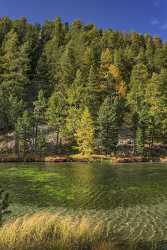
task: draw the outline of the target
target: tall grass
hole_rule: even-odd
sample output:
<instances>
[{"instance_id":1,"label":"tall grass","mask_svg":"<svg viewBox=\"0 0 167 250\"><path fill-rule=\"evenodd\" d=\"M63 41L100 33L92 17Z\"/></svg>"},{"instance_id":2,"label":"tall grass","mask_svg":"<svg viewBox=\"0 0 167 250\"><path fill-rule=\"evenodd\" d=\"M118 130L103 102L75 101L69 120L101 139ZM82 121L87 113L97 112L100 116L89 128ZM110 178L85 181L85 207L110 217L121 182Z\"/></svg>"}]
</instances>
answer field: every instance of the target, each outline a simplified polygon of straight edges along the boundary
<instances>
[{"instance_id":1,"label":"tall grass","mask_svg":"<svg viewBox=\"0 0 167 250\"><path fill-rule=\"evenodd\" d=\"M106 238L104 226L102 222L97 222L95 219L82 216L76 220L71 216L62 216L58 214L54 214L49 212L39 212L32 215L26 215L22 217L17 219L13 222L6 223L0 230L0 249L3 250L58 250L65 249L63 250L79 249L106 250L108 249L104 239Z\"/></svg>"},{"instance_id":2,"label":"tall grass","mask_svg":"<svg viewBox=\"0 0 167 250\"><path fill-rule=\"evenodd\" d=\"M118 241L118 235L114 237L113 233L107 228L106 222L95 216L84 215L80 214L76 216L71 214L67 215L60 212L55 213L46 211L42 211L29 215L25 215L7 223L3 225L0 229L0 250L129 250L136 249L134 250L157 249L165 249L166 243L161 241L160 247L157 247L157 243L154 244L149 242L136 242Z\"/></svg>"}]
</instances>

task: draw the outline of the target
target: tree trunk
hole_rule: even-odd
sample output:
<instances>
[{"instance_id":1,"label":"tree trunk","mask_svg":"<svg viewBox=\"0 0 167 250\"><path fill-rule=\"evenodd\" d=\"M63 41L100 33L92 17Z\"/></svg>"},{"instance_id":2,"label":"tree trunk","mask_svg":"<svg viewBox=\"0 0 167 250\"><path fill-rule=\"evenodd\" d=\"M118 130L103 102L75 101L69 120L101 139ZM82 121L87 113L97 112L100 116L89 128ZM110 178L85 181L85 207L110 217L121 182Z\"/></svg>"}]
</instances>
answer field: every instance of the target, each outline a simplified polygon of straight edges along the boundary
<instances>
[{"instance_id":1,"label":"tree trunk","mask_svg":"<svg viewBox=\"0 0 167 250\"><path fill-rule=\"evenodd\" d=\"M20 157L20 152L19 143L19 139L16 133L15 134L15 153L18 160Z\"/></svg>"}]
</instances>

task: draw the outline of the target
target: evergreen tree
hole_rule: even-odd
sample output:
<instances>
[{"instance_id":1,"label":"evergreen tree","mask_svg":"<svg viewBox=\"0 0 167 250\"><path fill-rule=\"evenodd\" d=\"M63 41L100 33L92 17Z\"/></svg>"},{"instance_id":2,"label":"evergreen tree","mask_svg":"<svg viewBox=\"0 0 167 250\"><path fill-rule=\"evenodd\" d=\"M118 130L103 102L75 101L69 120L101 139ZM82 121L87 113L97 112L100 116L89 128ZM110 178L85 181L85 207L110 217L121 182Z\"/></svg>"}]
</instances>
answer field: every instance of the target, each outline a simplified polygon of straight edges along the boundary
<instances>
[{"instance_id":1,"label":"evergreen tree","mask_svg":"<svg viewBox=\"0 0 167 250\"><path fill-rule=\"evenodd\" d=\"M50 69L50 65L47 60L46 52L44 50L38 61L37 65L36 70L33 81L35 86L34 91L36 95L42 88L47 98L48 97L51 95L51 94L53 90L54 85L52 80L51 77Z\"/></svg>"},{"instance_id":2,"label":"evergreen tree","mask_svg":"<svg viewBox=\"0 0 167 250\"><path fill-rule=\"evenodd\" d=\"M47 151L47 145L46 138L45 134L41 131L39 131L38 136L36 142L36 153L38 153L41 157L41 155L46 153Z\"/></svg>"},{"instance_id":3,"label":"evergreen tree","mask_svg":"<svg viewBox=\"0 0 167 250\"><path fill-rule=\"evenodd\" d=\"M81 113L83 108L85 104L86 96L86 91L83 80L82 75L80 70L78 70L76 74L76 77L74 81L67 91L67 103L68 107L67 111L66 126L67 134L71 139L73 143L75 139L76 128L77 130L77 125L81 117L80 113Z\"/></svg>"},{"instance_id":4,"label":"evergreen tree","mask_svg":"<svg viewBox=\"0 0 167 250\"><path fill-rule=\"evenodd\" d=\"M76 74L76 77L74 81L67 91L67 99L69 106L73 106L77 108L79 108L83 103L84 105L85 94L85 90L83 82L82 75L80 70L78 70Z\"/></svg>"},{"instance_id":5,"label":"evergreen tree","mask_svg":"<svg viewBox=\"0 0 167 250\"><path fill-rule=\"evenodd\" d=\"M1 76L2 80L1 84L7 95L13 94L14 95L19 99L25 99L29 82L29 61L27 49L28 43L24 44L20 49L18 46L18 41L17 34L13 32L10 32L7 37L7 39L4 45L4 55L2 59L3 65L2 64L3 71Z\"/></svg>"},{"instance_id":6,"label":"evergreen tree","mask_svg":"<svg viewBox=\"0 0 167 250\"><path fill-rule=\"evenodd\" d=\"M81 119L82 109L79 108L74 106L72 106L68 108L67 113L66 122L65 133L72 144L76 142L76 138L75 137L78 125Z\"/></svg>"},{"instance_id":7,"label":"evergreen tree","mask_svg":"<svg viewBox=\"0 0 167 250\"><path fill-rule=\"evenodd\" d=\"M25 156L26 153L32 153L34 150L33 146L34 128L34 121L33 117L31 113L27 111L25 111L22 116L18 118L16 125L16 128L15 128L17 136L19 146L18 144L18 147L20 152L23 152L23 156Z\"/></svg>"},{"instance_id":8,"label":"evergreen tree","mask_svg":"<svg viewBox=\"0 0 167 250\"><path fill-rule=\"evenodd\" d=\"M34 126L35 132L34 139L34 143L35 151L38 147L39 149L39 142L41 145L43 140L44 140L42 132L39 131L39 125L42 124L40 125L44 124L45 120L46 104L47 106L46 101L45 99L43 90L40 90L38 94L38 98L34 103Z\"/></svg>"},{"instance_id":9,"label":"evergreen tree","mask_svg":"<svg viewBox=\"0 0 167 250\"><path fill-rule=\"evenodd\" d=\"M55 19L54 26L54 35L56 38L56 43L59 48L63 43L64 41L64 35L62 22L60 17L58 17Z\"/></svg>"},{"instance_id":10,"label":"evergreen tree","mask_svg":"<svg viewBox=\"0 0 167 250\"><path fill-rule=\"evenodd\" d=\"M61 69L62 77L61 75L62 83L66 85L66 86L70 86L74 80L75 78L76 71L75 64L75 58L73 53L73 49L70 44L66 47L66 48L61 58Z\"/></svg>"},{"instance_id":11,"label":"evergreen tree","mask_svg":"<svg viewBox=\"0 0 167 250\"><path fill-rule=\"evenodd\" d=\"M134 129L134 133L136 136L136 131L140 123L144 123L143 122L142 116L144 109L147 109L146 101L145 97L146 93L146 87L148 80L149 77L147 68L146 66L142 64L137 64L139 65L134 66L131 76L131 88L128 94L128 101L130 105L132 112L136 119L135 118L135 123L133 129ZM141 133L144 133L144 126L145 128L144 124L140 129L140 130L143 129L143 132ZM137 148L137 140L135 143L135 144ZM136 153L136 148L134 150Z\"/></svg>"},{"instance_id":12,"label":"evergreen tree","mask_svg":"<svg viewBox=\"0 0 167 250\"><path fill-rule=\"evenodd\" d=\"M6 107L6 111L8 115L8 119L9 123L11 126L11 128L14 128L17 121L17 120L22 113L24 109L24 104L22 100L18 100L18 98L12 95L10 95L8 99L8 105Z\"/></svg>"},{"instance_id":13,"label":"evergreen tree","mask_svg":"<svg viewBox=\"0 0 167 250\"><path fill-rule=\"evenodd\" d=\"M57 136L56 141L57 145L60 144L62 134L63 134L65 126L66 112L66 101L63 94L59 91L56 91L55 89L55 91L49 99L47 112L46 113L46 117L48 121L48 125L54 128L56 132Z\"/></svg>"},{"instance_id":14,"label":"evergreen tree","mask_svg":"<svg viewBox=\"0 0 167 250\"><path fill-rule=\"evenodd\" d=\"M88 82L86 94L86 102L92 116L95 120L95 118L97 115L98 110L101 102L101 96L99 96L98 89L98 76L97 69L92 65L89 72ZM96 109L94 108L96 105Z\"/></svg>"},{"instance_id":15,"label":"evergreen tree","mask_svg":"<svg viewBox=\"0 0 167 250\"><path fill-rule=\"evenodd\" d=\"M111 154L116 152L118 140L118 128L119 130L118 123L118 115L117 111L118 107L118 99L109 96L109 97L106 98L100 108L100 110L98 115L97 126L97 139L96 144L101 153Z\"/></svg>"}]
</instances>

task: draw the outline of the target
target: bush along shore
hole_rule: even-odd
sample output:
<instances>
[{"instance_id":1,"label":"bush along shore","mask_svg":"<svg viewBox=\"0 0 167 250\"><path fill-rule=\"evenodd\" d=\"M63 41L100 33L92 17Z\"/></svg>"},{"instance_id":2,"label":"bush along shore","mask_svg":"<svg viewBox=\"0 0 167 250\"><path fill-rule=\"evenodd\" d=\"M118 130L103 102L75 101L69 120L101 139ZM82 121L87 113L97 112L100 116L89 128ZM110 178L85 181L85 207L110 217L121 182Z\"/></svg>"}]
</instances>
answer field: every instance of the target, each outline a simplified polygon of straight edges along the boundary
<instances>
[{"instance_id":1,"label":"bush along shore","mask_svg":"<svg viewBox=\"0 0 167 250\"><path fill-rule=\"evenodd\" d=\"M159 157L153 157L133 156L115 156L95 155L90 155L88 156L79 154L73 155L53 155L47 156L31 155L27 155L23 157L23 156L19 158L15 155L14 154L10 154L8 155L0 155L0 163L9 162L48 162L53 163L72 162L85 162L104 161L109 161L114 164L119 163L126 163L145 162L167 162L167 157L163 156Z\"/></svg>"}]
</instances>

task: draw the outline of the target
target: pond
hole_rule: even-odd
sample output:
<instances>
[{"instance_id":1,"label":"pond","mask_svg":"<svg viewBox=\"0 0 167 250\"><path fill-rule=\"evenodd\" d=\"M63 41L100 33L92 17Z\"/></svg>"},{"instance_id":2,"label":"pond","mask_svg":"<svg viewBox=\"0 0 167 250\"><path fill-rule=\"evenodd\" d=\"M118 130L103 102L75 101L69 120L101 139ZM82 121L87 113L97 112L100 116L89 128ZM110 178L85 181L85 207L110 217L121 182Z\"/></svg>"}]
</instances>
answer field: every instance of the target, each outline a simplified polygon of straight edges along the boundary
<instances>
[{"instance_id":1,"label":"pond","mask_svg":"<svg viewBox=\"0 0 167 250\"><path fill-rule=\"evenodd\" d=\"M141 240L163 241L167 240L167 164L146 163L144 164L127 164L113 165L108 162L97 163L69 163L47 164L38 164L34 163L28 164L23 164L19 163L13 164L0 164L0 181L2 186L9 191L13 208L16 207L20 214L29 209L36 209L51 208L71 210L76 211L81 210L94 216L97 215L97 221L100 217L109 227L111 224L114 231L119 234L126 233L126 238L134 241Z\"/></svg>"}]
</instances>

